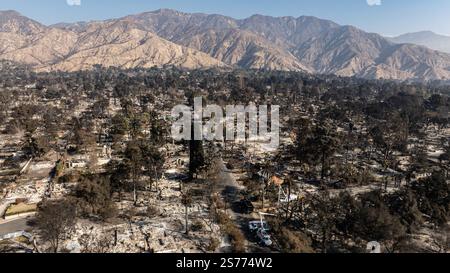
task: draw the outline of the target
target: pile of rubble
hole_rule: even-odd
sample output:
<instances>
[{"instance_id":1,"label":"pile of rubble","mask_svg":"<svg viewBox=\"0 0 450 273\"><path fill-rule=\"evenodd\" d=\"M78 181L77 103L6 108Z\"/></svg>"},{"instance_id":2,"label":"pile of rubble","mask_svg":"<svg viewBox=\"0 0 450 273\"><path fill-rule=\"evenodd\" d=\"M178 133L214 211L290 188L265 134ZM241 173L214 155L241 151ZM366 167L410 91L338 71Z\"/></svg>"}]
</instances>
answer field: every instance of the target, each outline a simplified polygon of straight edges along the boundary
<instances>
[{"instance_id":1,"label":"pile of rubble","mask_svg":"<svg viewBox=\"0 0 450 273\"><path fill-rule=\"evenodd\" d=\"M91 252L124 253L154 252L161 253L173 252L177 253L184 252L189 253L206 252L212 238L221 242L220 230L218 225L209 221L208 204L201 202L196 202L189 209L189 226L202 223L201 230L190 231L189 235L185 235L185 208L181 203L181 195L178 181L167 179L161 179L158 184L159 192L140 196L139 207L134 207L131 201L123 201L118 204L119 209L123 212L134 210L136 215L127 220L121 218L119 223L96 223L86 220L79 220L69 240L65 242L64 247L71 252ZM145 216L148 205L157 208L158 212L155 216Z\"/></svg>"}]
</instances>

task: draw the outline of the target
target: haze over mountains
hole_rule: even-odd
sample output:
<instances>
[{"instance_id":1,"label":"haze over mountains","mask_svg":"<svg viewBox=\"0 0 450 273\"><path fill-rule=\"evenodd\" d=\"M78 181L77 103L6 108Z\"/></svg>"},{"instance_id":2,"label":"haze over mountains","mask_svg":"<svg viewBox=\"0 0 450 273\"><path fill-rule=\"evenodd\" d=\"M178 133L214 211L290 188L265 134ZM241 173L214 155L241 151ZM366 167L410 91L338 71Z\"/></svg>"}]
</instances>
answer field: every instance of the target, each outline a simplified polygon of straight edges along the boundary
<instances>
[{"instance_id":1,"label":"haze over mountains","mask_svg":"<svg viewBox=\"0 0 450 273\"><path fill-rule=\"evenodd\" d=\"M238 20L221 15L191 14L168 10L159 10L110 20L45 26L13 11L0 11L0 59L5 59L33 66L38 71L60 70L73 71L92 68L96 64L126 68L171 65L187 68L236 67L258 69L301 71L370 78L434 80L439 79L450 79L450 54L432 50L426 47L409 44L397 44L377 34L368 33L351 26L342 26L330 21L304 16L298 18L290 17L274 17L255 15L246 19Z\"/></svg>"},{"instance_id":2,"label":"haze over mountains","mask_svg":"<svg viewBox=\"0 0 450 273\"><path fill-rule=\"evenodd\" d=\"M435 33L431 31L420 31L422 32L409 33L388 39L396 43L408 43L420 45L428 47L428 48L444 52L450 53L450 36L440 35Z\"/></svg>"}]
</instances>

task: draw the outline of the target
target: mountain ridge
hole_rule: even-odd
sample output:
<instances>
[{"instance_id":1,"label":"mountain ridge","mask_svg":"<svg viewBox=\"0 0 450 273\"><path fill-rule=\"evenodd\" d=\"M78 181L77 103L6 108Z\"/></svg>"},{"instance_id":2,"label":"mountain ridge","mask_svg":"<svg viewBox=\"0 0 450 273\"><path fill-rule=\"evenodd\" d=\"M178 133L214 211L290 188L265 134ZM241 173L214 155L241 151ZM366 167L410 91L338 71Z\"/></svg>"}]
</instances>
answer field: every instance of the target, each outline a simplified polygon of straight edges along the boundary
<instances>
[{"instance_id":1,"label":"mountain ridge","mask_svg":"<svg viewBox=\"0 0 450 273\"><path fill-rule=\"evenodd\" d=\"M396 43L408 43L425 46L431 49L448 53L450 53L450 36L443 35L435 33L431 31L421 31L415 32L408 33L393 37L387 38Z\"/></svg>"},{"instance_id":2,"label":"mountain ridge","mask_svg":"<svg viewBox=\"0 0 450 273\"><path fill-rule=\"evenodd\" d=\"M298 71L370 78L380 78L400 80L431 80L450 79L450 54L434 51L426 47L407 44L398 44L375 33L368 33L353 26L343 26L330 21L311 16L301 16L296 18L291 16L279 17L256 15L242 19L238 19L218 14L188 13L167 9L161 9L102 21L63 23L46 26L14 12L3 12L6 16L0 20L0 58L31 65L38 71L60 70L71 71L82 69L89 69L95 65L116 66L125 68L173 65L191 69L216 67Z\"/></svg>"}]
</instances>

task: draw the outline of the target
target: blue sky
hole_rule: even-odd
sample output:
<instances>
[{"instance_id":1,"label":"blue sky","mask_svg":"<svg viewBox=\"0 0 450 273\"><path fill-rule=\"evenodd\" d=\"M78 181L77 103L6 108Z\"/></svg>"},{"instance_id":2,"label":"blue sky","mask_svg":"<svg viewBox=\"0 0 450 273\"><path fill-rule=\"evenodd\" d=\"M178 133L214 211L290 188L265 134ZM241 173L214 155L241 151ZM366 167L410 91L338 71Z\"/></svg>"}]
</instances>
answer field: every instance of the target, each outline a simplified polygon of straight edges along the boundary
<instances>
[{"instance_id":1,"label":"blue sky","mask_svg":"<svg viewBox=\"0 0 450 273\"><path fill-rule=\"evenodd\" d=\"M46 24L115 18L130 14L154 10L161 8L170 8L188 12L218 13L238 18L244 18L256 13L275 16L293 16L310 15L332 20L338 23L354 25L367 31L388 35L396 35L408 32L424 30L430 30L442 34L450 35L450 0L0 0L0 10L14 9L29 17ZM82 5L75 5L79 1ZM75 3L69 6L68 2Z\"/></svg>"}]
</instances>

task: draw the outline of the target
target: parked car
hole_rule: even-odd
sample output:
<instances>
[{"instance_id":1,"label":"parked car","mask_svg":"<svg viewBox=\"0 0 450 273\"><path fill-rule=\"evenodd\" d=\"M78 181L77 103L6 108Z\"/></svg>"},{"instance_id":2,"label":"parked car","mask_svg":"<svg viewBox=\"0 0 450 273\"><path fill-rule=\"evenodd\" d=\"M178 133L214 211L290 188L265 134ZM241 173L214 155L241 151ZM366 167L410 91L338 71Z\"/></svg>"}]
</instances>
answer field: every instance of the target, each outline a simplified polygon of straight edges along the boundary
<instances>
[{"instance_id":1,"label":"parked car","mask_svg":"<svg viewBox=\"0 0 450 273\"><path fill-rule=\"evenodd\" d=\"M250 221L248 226L250 231L253 232L257 231L262 228L266 231L268 231L270 230L268 225L267 222L263 221L261 225L261 221L257 220L254 221Z\"/></svg>"},{"instance_id":2,"label":"parked car","mask_svg":"<svg viewBox=\"0 0 450 273\"><path fill-rule=\"evenodd\" d=\"M271 246L272 244L271 238L270 236L265 229L261 228L257 231L257 238L260 240L259 243L264 246Z\"/></svg>"}]
</instances>

